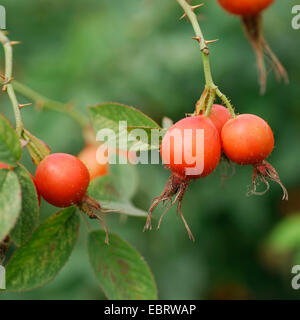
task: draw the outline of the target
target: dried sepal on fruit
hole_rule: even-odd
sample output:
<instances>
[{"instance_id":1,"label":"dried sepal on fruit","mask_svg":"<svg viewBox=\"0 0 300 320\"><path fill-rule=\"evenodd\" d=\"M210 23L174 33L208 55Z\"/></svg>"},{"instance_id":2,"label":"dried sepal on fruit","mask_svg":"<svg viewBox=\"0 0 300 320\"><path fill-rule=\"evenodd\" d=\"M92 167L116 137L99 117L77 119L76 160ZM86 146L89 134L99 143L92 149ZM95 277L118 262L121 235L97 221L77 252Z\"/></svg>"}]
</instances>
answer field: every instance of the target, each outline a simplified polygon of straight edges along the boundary
<instances>
[{"instance_id":1,"label":"dried sepal on fruit","mask_svg":"<svg viewBox=\"0 0 300 320\"><path fill-rule=\"evenodd\" d=\"M160 218L157 226L157 230L159 229L163 218L166 213L171 207L177 203L177 215L179 211L179 213L188 233L190 240L196 241L183 215L182 210L182 203L184 196L189 184L190 180L178 176L173 174L169 179L163 191L160 196L156 197L153 201L151 206L148 212L147 220L144 228L144 232L147 229L151 230L152 228L151 221L152 213L157 206L162 202L165 209Z\"/></svg>"},{"instance_id":2,"label":"dried sepal on fruit","mask_svg":"<svg viewBox=\"0 0 300 320\"><path fill-rule=\"evenodd\" d=\"M288 75L285 69L279 60L270 47L264 36L263 31L262 15L260 14L254 16L246 16L242 17L242 23L246 34L249 41L253 48L256 58L257 62L257 66L259 74L259 78L260 90L262 94L266 92L267 75L266 58L272 70L274 71L277 81L283 80L285 83L289 83Z\"/></svg>"},{"instance_id":3,"label":"dried sepal on fruit","mask_svg":"<svg viewBox=\"0 0 300 320\"><path fill-rule=\"evenodd\" d=\"M263 33L263 25L262 12L270 6L275 0L218 0L220 5L229 13L237 15L241 17L243 27L248 39L254 50L256 57L259 76L259 81L261 92L263 94L266 90L267 74L266 59L268 59L270 66L274 71L278 81L282 79L287 83L288 81L288 76L285 69L275 54L274 54L266 40Z\"/></svg>"},{"instance_id":4,"label":"dried sepal on fruit","mask_svg":"<svg viewBox=\"0 0 300 320\"><path fill-rule=\"evenodd\" d=\"M104 219L102 216L105 213L113 212L117 212L117 210L106 209L102 208L99 202L95 199L91 197L86 194L82 199L81 201L77 203L77 207L91 219L97 219L101 224L106 234L105 239L105 243L109 245L109 242L108 229Z\"/></svg>"},{"instance_id":5,"label":"dried sepal on fruit","mask_svg":"<svg viewBox=\"0 0 300 320\"><path fill-rule=\"evenodd\" d=\"M248 193L247 195L263 195L268 191L270 187L269 184L268 179L277 183L281 186L283 193L282 200L288 200L288 194L287 190L281 181L279 175L275 169L271 164L264 160L264 161L255 165L254 166L252 178L252 188ZM261 182L265 184L266 188L265 190L261 192L257 191L257 185L260 181Z\"/></svg>"}]
</instances>

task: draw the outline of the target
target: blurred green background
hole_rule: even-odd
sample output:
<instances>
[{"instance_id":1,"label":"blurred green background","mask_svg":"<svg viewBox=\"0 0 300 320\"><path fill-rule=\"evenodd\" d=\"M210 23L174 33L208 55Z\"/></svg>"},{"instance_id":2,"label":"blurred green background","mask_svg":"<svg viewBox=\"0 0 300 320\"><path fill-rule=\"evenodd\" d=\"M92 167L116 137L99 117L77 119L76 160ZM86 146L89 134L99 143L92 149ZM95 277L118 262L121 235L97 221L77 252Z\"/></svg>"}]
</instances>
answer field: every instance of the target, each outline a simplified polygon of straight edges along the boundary
<instances>
[{"instance_id":1,"label":"blurred green background","mask_svg":"<svg viewBox=\"0 0 300 320\"><path fill-rule=\"evenodd\" d=\"M254 55L244 35L238 18L227 14L214 1L205 1L205 6L197 11L206 39L221 39L211 46L211 63L215 82L231 99L238 113L254 113L266 119L274 130L276 147L269 160L279 172L282 180L290 192L290 201L282 204L280 187L272 182L270 192L262 197L247 197L252 171L250 167L236 167L236 173L222 188L219 169L207 178L192 183L183 203L184 214L196 238L195 244L189 241L182 222L176 218L175 209L169 211L159 232L142 233L144 219L129 218L124 223L116 214L109 220L110 230L121 235L142 253L152 270L157 281L160 299L247 299L298 298L300 293L291 288L291 266L300 262L300 222L297 215L300 211L300 111L299 89L300 85L299 42L300 32L291 28L291 9L294 1L277 1L264 15L264 27L266 37L288 71L290 78L289 86L276 82L272 73L269 77L266 96L259 95ZM191 25L178 19L182 12L175 0L129 0L125 1L95 0L7 0L0 3L7 9L7 29L12 40L19 40L23 43L15 47L14 74L16 79L50 98L64 102L74 102L77 108L86 113L87 106L107 101L114 101L137 107L160 123L164 115L176 121L193 110L204 84L199 47L191 39L193 32ZM2 293L0 299L105 299L89 267L86 249L86 227L82 224L78 243L68 263L55 279L44 287L27 293ZM29 106L21 111L27 128L50 145L53 151L77 154L85 145L77 123L65 116L51 111L39 111ZM140 178L139 192L134 200L137 206L147 210L152 199L161 192L168 177L168 171L157 165L138 166ZM5 94L1 94L0 110L13 122L10 104ZM272 245L265 245L274 229L288 219L294 219L292 223L279 229ZM42 219L58 210L43 202L41 215ZM26 154L23 161L34 174L34 167ZM158 208L154 215L159 215L162 211ZM20 103L28 101L20 96ZM3 53L0 60L3 66Z\"/></svg>"}]
</instances>

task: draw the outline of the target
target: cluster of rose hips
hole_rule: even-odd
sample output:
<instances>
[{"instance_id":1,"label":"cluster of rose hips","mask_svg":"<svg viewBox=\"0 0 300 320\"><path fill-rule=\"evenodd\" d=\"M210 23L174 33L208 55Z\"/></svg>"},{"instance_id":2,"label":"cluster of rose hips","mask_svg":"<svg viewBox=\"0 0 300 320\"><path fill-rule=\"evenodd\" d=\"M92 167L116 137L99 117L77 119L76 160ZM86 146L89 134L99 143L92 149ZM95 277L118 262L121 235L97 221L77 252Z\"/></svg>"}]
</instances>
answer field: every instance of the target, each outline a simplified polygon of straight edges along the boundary
<instances>
[{"instance_id":1,"label":"cluster of rose hips","mask_svg":"<svg viewBox=\"0 0 300 320\"><path fill-rule=\"evenodd\" d=\"M266 160L274 148L274 139L272 131L268 124L258 116L250 114L244 114L232 117L228 109L220 105L214 104L208 117L202 114L185 118L174 124L167 132L162 141L161 148L161 154L162 160L170 170L172 174L162 194L153 201L148 214L145 229L151 229L151 220L152 212L161 201L167 206L158 223L158 229L164 215L171 206L177 204L177 209L186 227L190 238L194 238L186 222L181 210L183 197L191 180L203 178L212 173L219 163L221 159L241 165L253 165L252 187L251 194L264 194L256 190L256 180L263 181L269 189L268 178L280 184L283 190L283 199L288 199L288 193L282 184L276 171ZM67 207L75 204L91 218L98 219L108 231L102 219L97 213L105 212L98 201L86 195L90 180L108 173L108 164L100 165L96 159L97 145L91 143L79 154L78 158L68 154L60 153L51 154L45 157L38 165L35 178L29 173L35 186L40 203L40 195L49 203L58 207ZM265 40L262 31L261 12L272 4L275 0L218 0L219 4L227 11L233 14L241 16L246 33L255 51L260 75L260 84L263 92L266 85L266 70L264 62L264 54L270 57L271 65L279 78L287 79L287 74ZM188 163L184 160L184 150L189 149L196 155L197 144L197 129L202 129L204 133L204 138L203 161ZM185 139L175 142L170 138L175 130L182 132L183 137L185 129L192 130L192 135L189 139ZM199 162L203 167L200 174L187 175L187 169L195 169ZM0 169L11 169L5 164L0 162ZM178 156L184 161L177 163Z\"/></svg>"},{"instance_id":2,"label":"cluster of rose hips","mask_svg":"<svg viewBox=\"0 0 300 320\"><path fill-rule=\"evenodd\" d=\"M159 221L158 228L164 215L170 207L177 203L177 209L184 223L189 235L190 239L195 240L185 220L181 210L182 202L185 192L191 180L203 178L212 173L219 163L221 159L221 154L226 159L240 165L253 165L253 170L252 187L251 194L263 194L256 191L256 181L259 180L265 183L269 187L268 179L275 181L280 184L284 192L283 199L287 199L288 196L285 188L282 184L276 171L266 160L271 153L274 147L274 139L272 131L266 121L256 115L250 114L242 114L232 118L228 109L221 105L213 104L211 112L209 116L202 115L186 117L173 125L167 132L162 140L161 149L161 154L162 160L170 170L172 174L165 188L160 196L154 199L147 218L145 229L151 229L151 216L153 211L159 203L164 203L166 208ZM197 129L202 129L204 133L204 154L200 155L204 160L202 163L196 159L193 163L187 163L184 158L184 149L192 150L193 154L198 154L195 151L197 147ZM180 139L176 140L171 138L175 130L181 132L184 137L184 130L192 130L192 136L188 139ZM186 175L187 169L197 169L200 163L203 168L202 173L198 175ZM180 163L175 159L181 159L184 160Z\"/></svg>"},{"instance_id":3,"label":"cluster of rose hips","mask_svg":"<svg viewBox=\"0 0 300 320\"><path fill-rule=\"evenodd\" d=\"M162 194L153 201L148 214L145 229L151 228L151 217L153 211L159 203L163 202L167 206L158 223L158 229L164 215L170 207L177 203L177 208L188 232L190 238L195 240L181 211L183 197L191 180L195 180L210 175L221 161L230 161L240 165L253 165L252 189L250 193L255 194L263 194L269 187L268 178L280 184L284 192L283 199L288 199L287 191L282 184L276 171L266 160L274 148L274 139L272 131L266 121L256 115L244 114L232 117L228 109L221 105L214 104L209 115L189 116L175 123L167 132L163 138L160 151L162 160L170 170L172 174ZM35 185L39 200L41 195L48 203L58 207L67 207L75 204L91 218L98 219L106 227L98 213L104 212L99 203L87 195L87 191L90 181L95 178L104 175L108 172L108 164L100 165L95 158L98 146L88 144L78 157L63 153L56 153L46 156L37 167L35 178L29 173ZM197 129L202 129L204 134L203 147L202 162L197 159L192 163L186 163L184 156L185 149L191 150L193 154L199 155L195 151L197 147ZM189 139L181 139L177 141L170 138L175 130L181 132L184 138L185 130L190 130L192 133ZM187 175L187 169L196 169L200 162L203 167L200 174L193 175ZM264 192L257 192L256 187L257 180L264 182L268 186ZM0 164L0 168L9 168L6 164ZM182 159L181 163L176 162L178 158Z\"/></svg>"}]
</instances>

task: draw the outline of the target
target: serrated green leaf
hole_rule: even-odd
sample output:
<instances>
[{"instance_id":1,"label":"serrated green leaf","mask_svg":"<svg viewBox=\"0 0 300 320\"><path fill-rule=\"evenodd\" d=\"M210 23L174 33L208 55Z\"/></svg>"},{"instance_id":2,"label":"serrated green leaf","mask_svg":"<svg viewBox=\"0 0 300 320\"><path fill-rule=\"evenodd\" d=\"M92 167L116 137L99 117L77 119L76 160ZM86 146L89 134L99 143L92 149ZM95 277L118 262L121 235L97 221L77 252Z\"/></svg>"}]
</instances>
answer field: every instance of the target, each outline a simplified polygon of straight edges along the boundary
<instances>
[{"instance_id":1,"label":"serrated green leaf","mask_svg":"<svg viewBox=\"0 0 300 320\"><path fill-rule=\"evenodd\" d=\"M6 118L4 118L0 113L0 161L12 166L15 166L17 162L21 157L22 151L21 145L18 137L12 126L10 124Z\"/></svg>"},{"instance_id":2,"label":"serrated green leaf","mask_svg":"<svg viewBox=\"0 0 300 320\"><path fill-rule=\"evenodd\" d=\"M17 220L21 210L21 188L16 175L14 172L5 169L1 169L0 172L0 240L1 242L4 238L10 231L14 226Z\"/></svg>"},{"instance_id":3,"label":"serrated green leaf","mask_svg":"<svg viewBox=\"0 0 300 320\"><path fill-rule=\"evenodd\" d=\"M91 265L99 284L108 298L116 300L150 300L157 299L157 290L154 278L147 264L139 252L134 249L131 245L116 235L110 234L109 239L110 245L105 245L105 232L101 231L94 231L89 234L88 243L88 251Z\"/></svg>"},{"instance_id":4,"label":"serrated green leaf","mask_svg":"<svg viewBox=\"0 0 300 320\"><path fill-rule=\"evenodd\" d=\"M14 228L12 229L11 234L13 240L17 246L21 246L26 242L33 232L38 222L39 212L39 207L37 194L35 186L28 172L23 166L20 165L14 169L19 181L21 186L22 198L22 209L16 224Z\"/></svg>"},{"instance_id":5,"label":"serrated green leaf","mask_svg":"<svg viewBox=\"0 0 300 320\"><path fill-rule=\"evenodd\" d=\"M6 280L7 290L14 291L21 291L30 290L41 286L47 283L55 277L67 261L74 247L77 237L79 225L79 218L75 211L76 207L69 207L55 214L44 221L34 232L32 236L25 245L17 249L13 254L6 267Z\"/></svg>"},{"instance_id":6,"label":"serrated green leaf","mask_svg":"<svg viewBox=\"0 0 300 320\"><path fill-rule=\"evenodd\" d=\"M115 137L109 137L106 143L109 145L118 149L124 150L123 146L126 146L125 150L137 150L136 148L137 141L129 141L128 137L129 135L133 136L132 130L137 129L145 129L145 134L139 137L139 141L138 145L140 146L139 150L146 150L156 148L158 143L154 143L153 147L150 138L149 140L151 129L158 133L161 128L156 122L135 108L115 103L105 103L97 106L89 108L89 114L96 134L100 129L110 129L115 133ZM120 129L120 121L126 121L127 127L130 128L131 133L128 132L127 128Z\"/></svg>"}]
</instances>

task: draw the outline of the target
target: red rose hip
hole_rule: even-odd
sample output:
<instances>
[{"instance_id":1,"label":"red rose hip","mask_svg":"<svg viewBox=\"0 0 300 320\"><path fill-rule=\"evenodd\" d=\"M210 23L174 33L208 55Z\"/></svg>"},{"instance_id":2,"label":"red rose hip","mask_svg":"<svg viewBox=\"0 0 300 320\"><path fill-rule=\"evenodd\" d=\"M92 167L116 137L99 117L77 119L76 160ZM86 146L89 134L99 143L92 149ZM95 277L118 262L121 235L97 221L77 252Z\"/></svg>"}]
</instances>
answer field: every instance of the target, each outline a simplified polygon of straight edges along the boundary
<instances>
[{"instance_id":1,"label":"red rose hip","mask_svg":"<svg viewBox=\"0 0 300 320\"><path fill-rule=\"evenodd\" d=\"M58 207L67 207L76 204L82 200L86 193L90 180L89 172L85 165L77 158L71 155L63 153L55 153L57 154L52 154L43 159L38 166L36 172L36 182L38 190L44 199L51 204Z\"/></svg>"},{"instance_id":2,"label":"red rose hip","mask_svg":"<svg viewBox=\"0 0 300 320\"><path fill-rule=\"evenodd\" d=\"M220 135L223 127L227 121L228 121L233 118L232 117L229 110L225 107L221 105L217 104L213 104L211 111L208 117L213 123L217 129Z\"/></svg>"},{"instance_id":3,"label":"red rose hip","mask_svg":"<svg viewBox=\"0 0 300 320\"><path fill-rule=\"evenodd\" d=\"M210 174L216 167L219 162L221 154L221 147L220 138L217 130L212 121L208 117L202 116L186 117L174 124L167 132L162 141L161 148L161 156L163 161L172 172L183 178L195 179L204 177ZM197 137L197 129L203 130L203 141ZM187 175L187 169L195 169L196 175ZM195 158L194 162L190 162L187 156L192 156ZM201 173L199 168L199 174L197 174L198 165L203 167ZM199 144L204 144L203 147Z\"/></svg>"},{"instance_id":4,"label":"red rose hip","mask_svg":"<svg viewBox=\"0 0 300 320\"><path fill-rule=\"evenodd\" d=\"M272 131L269 125L261 118L255 115L249 114L242 114L227 122L224 126L221 134L223 150L227 157L234 162L241 165L256 164L266 159L272 151L274 146L274 139Z\"/></svg>"},{"instance_id":5,"label":"red rose hip","mask_svg":"<svg viewBox=\"0 0 300 320\"><path fill-rule=\"evenodd\" d=\"M275 0L218 0L219 4L227 11L230 13L237 15L246 16L251 16L255 15L259 13L271 5L274 1Z\"/></svg>"}]
</instances>

